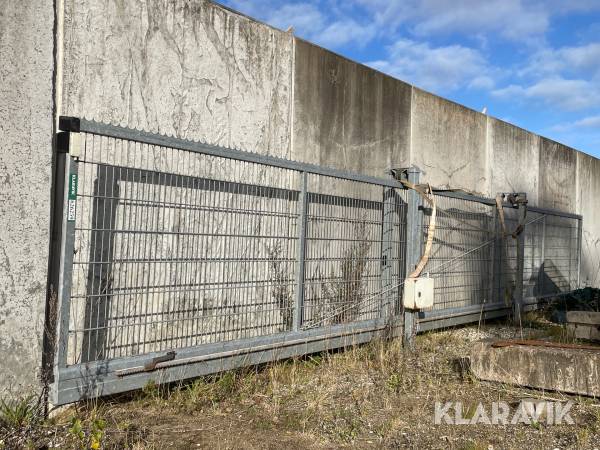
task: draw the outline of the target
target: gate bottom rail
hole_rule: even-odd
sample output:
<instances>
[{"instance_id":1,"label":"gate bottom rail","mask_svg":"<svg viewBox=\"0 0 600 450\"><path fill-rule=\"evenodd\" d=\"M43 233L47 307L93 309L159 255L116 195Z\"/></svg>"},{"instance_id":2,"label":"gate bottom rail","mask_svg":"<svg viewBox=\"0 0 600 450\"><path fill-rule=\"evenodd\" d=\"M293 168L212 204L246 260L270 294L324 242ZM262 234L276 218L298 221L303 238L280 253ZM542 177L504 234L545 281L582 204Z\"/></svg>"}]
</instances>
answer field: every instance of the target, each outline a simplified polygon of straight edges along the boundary
<instances>
[{"instance_id":1,"label":"gate bottom rail","mask_svg":"<svg viewBox=\"0 0 600 450\"><path fill-rule=\"evenodd\" d=\"M291 332L214 344L210 344L177 350L175 358L171 360L157 363L153 371L146 371L145 366L157 358L164 356L166 352L158 352L135 357L93 362L66 367L60 370L58 379L52 387L52 403L56 406L89 398L120 393L137 389L151 381L158 383L169 383L243 367L271 362L282 359L360 344L366 343L377 337L385 335L390 324L388 317L365 321L295 332Z\"/></svg>"}]
</instances>

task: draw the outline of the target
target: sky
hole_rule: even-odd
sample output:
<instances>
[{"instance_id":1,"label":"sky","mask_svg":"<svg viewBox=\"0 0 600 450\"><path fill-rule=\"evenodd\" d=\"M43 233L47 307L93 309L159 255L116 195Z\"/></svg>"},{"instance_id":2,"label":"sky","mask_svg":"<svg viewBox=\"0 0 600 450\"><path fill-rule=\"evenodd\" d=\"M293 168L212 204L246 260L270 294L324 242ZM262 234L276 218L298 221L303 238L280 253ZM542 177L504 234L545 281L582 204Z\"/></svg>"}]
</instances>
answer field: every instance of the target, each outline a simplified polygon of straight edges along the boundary
<instances>
[{"instance_id":1,"label":"sky","mask_svg":"<svg viewBox=\"0 0 600 450\"><path fill-rule=\"evenodd\" d=\"M480 111L486 108L488 114L555 140L600 158L600 0L267 0L220 0L225 5L284 30L293 27L295 35L426 90Z\"/></svg>"}]
</instances>

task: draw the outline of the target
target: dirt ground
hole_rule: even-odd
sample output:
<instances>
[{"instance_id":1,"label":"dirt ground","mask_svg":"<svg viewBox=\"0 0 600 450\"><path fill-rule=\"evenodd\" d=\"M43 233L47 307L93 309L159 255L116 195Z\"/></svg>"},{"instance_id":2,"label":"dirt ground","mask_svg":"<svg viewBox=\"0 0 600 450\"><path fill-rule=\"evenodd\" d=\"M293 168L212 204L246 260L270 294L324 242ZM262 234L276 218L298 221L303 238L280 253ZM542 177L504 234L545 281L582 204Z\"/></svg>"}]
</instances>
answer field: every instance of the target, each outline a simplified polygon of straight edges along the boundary
<instances>
[{"instance_id":1,"label":"dirt ground","mask_svg":"<svg viewBox=\"0 0 600 450\"><path fill-rule=\"evenodd\" d=\"M566 339L561 328L532 322L522 330L499 324L469 327L417 336L415 353L404 349L396 342L377 342L340 352L323 354L222 375L168 388L149 385L141 392L127 396L77 405L26 431L5 431L4 448L19 446L35 448L234 449L425 448L455 449L554 448L600 448L600 400L537 391L475 380L462 362L474 341L492 337L504 338L517 337ZM434 402L462 401L466 418L480 401L489 409L492 402L502 401L516 407L522 399L575 401L571 413L576 425L548 425L543 422L512 425L434 425Z\"/></svg>"}]
</instances>

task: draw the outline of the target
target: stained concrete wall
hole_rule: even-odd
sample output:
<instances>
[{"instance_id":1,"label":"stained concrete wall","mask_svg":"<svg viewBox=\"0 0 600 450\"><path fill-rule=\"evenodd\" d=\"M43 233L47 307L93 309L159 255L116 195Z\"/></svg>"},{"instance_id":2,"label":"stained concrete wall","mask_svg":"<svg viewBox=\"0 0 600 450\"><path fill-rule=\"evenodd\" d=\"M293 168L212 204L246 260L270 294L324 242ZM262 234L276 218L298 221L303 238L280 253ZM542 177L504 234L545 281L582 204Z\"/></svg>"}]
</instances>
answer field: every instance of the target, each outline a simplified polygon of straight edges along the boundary
<instances>
[{"instance_id":1,"label":"stained concrete wall","mask_svg":"<svg viewBox=\"0 0 600 450\"><path fill-rule=\"evenodd\" d=\"M489 159L488 166L489 166L490 186L487 193L492 196L499 192L526 192L529 200L533 205L538 203L540 153L539 146L540 138L534 134L510 124L488 116L487 129L487 143Z\"/></svg>"},{"instance_id":2,"label":"stained concrete wall","mask_svg":"<svg viewBox=\"0 0 600 450\"><path fill-rule=\"evenodd\" d=\"M582 251L580 281L583 285L600 287L600 160L580 152L576 152L578 172L576 188L578 199L578 210L583 216Z\"/></svg>"},{"instance_id":3,"label":"stained concrete wall","mask_svg":"<svg viewBox=\"0 0 600 450\"><path fill-rule=\"evenodd\" d=\"M423 91L206 1L162 0L57 0L59 21L64 20L64 26L58 27L57 114L79 116L219 144L381 176L387 168L415 164L423 169L423 180L440 187L461 188L490 196L506 190L526 191L533 204L584 214L583 280L600 287L600 231L595 218L600 190L600 161L564 146ZM48 241L52 114L52 46L53 6L50 0L41 0L3 9L0 19L1 82L0 123L2 134L0 161L1 201L0 228L0 314L0 387L34 383L41 358L41 337L45 292Z\"/></svg>"},{"instance_id":4,"label":"stained concrete wall","mask_svg":"<svg viewBox=\"0 0 600 450\"><path fill-rule=\"evenodd\" d=\"M356 63L302 40L295 39L294 137L293 154L295 159L377 176L386 176L386 171L392 167L405 167L409 164L411 86Z\"/></svg>"},{"instance_id":5,"label":"stained concrete wall","mask_svg":"<svg viewBox=\"0 0 600 450\"><path fill-rule=\"evenodd\" d=\"M540 138L540 154L539 173L540 181L538 197L539 206L575 213L577 208L576 186L577 174L577 154L573 149L545 138Z\"/></svg>"},{"instance_id":6,"label":"stained concrete wall","mask_svg":"<svg viewBox=\"0 0 600 450\"><path fill-rule=\"evenodd\" d=\"M292 79L292 36L278 31L206 1L162 0L145 1L91 0L65 0L64 46L61 114L77 116L192 139L203 139L210 143L282 156L289 155L291 85Z\"/></svg>"},{"instance_id":7,"label":"stained concrete wall","mask_svg":"<svg viewBox=\"0 0 600 450\"><path fill-rule=\"evenodd\" d=\"M52 0L40 0L33 2L20 2L9 0L3 2L0 11L0 228L0 329L0 398L7 391L26 391L33 386L38 387L41 362L48 259L52 147L52 121L53 33L54 17Z\"/></svg>"},{"instance_id":8,"label":"stained concrete wall","mask_svg":"<svg viewBox=\"0 0 600 450\"><path fill-rule=\"evenodd\" d=\"M459 187L476 193L487 193L489 182L487 171L488 164L486 146L486 116L460 105L418 89L414 88L412 98L411 131L411 163L422 169L423 179L435 186L445 188L454 188Z\"/></svg>"}]
</instances>

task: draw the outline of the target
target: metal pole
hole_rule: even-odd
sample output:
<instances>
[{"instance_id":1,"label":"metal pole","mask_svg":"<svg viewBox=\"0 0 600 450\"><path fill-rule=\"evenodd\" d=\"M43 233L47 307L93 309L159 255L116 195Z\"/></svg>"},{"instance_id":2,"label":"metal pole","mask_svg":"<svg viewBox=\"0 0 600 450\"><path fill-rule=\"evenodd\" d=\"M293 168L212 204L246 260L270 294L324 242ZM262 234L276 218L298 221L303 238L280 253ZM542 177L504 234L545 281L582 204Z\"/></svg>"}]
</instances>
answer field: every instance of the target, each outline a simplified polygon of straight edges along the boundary
<instances>
[{"instance_id":1,"label":"metal pole","mask_svg":"<svg viewBox=\"0 0 600 450\"><path fill-rule=\"evenodd\" d=\"M406 241L405 273L407 277L414 270L420 259L422 253L423 219L423 215L420 209L422 201L418 193L412 189L407 192ZM404 308L404 334L403 341L406 346L410 348L414 348L414 338L418 330L417 315L416 311ZM420 170L416 167L410 167L403 174L410 183L417 184L420 180Z\"/></svg>"},{"instance_id":2,"label":"metal pole","mask_svg":"<svg viewBox=\"0 0 600 450\"><path fill-rule=\"evenodd\" d=\"M583 219L578 219L578 228L577 251L577 283L574 289L580 289L581 287L580 281L581 271L582 247L583 222Z\"/></svg>"},{"instance_id":3,"label":"metal pole","mask_svg":"<svg viewBox=\"0 0 600 450\"><path fill-rule=\"evenodd\" d=\"M395 302L397 290L391 288L393 280L393 270L392 266L395 260L393 253L393 246L392 246L394 227L393 210L394 190L384 187L383 188L382 244L381 253L382 254L381 269L381 283L382 293L380 317L389 317L393 315L395 311Z\"/></svg>"},{"instance_id":4,"label":"metal pole","mask_svg":"<svg viewBox=\"0 0 600 450\"><path fill-rule=\"evenodd\" d=\"M293 320L293 330L296 331L300 330L303 322L303 311L305 292L305 261L307 222L308 206L308 192L307 185L308 183L307 172L301 172L301 188L299 196L299 214L298 218L299 222L298 232L297 253L296 295L295 300Z\"/></svg>"},{"instance_id":5,"label":"metal pole","mask_svg":"<svg viewBox=\"0 0 600 450\"><path fill-rule=\"evenodd\" d=\"M69 328L69 309L71 292L74 249L77 198L78 166L76 160L68 154L61 152L58 156L59 162L59 167L64 167L64 179L63 208L61 232L60 255L58 289L57 295L58 299L57 324L57 342L55 360L55 379L58 380L58 370L67 366L67 347Z\"/></svg>"},{"instance_id":6,"label":"metal pole","mask_svg":"<svg viewBox=\"0 0 600 450\"><path fill-rule=\"evenodd\" d=\"M525 239L526 227L525 225L527 209L527 198L525 193L519 193L518 198L518 212L519 224L523 227L517 237L517 262L515 286L515 291L513 307L514 320L516 324L521 324L521 318L523 306L524 264L525 248Z\"/></svg>"},{"instance_id":7,"label":"metal pole","mask_svg":"<svg viewBox=\"0 0 600 450\"><path fill-rule=\"evenodd\" d=\"M540 275L541 279L540 284L540 290L538 294L541 296L545 295L545 280L546 276L545 269L545 258L546 236L546 225L547 217L545 214L542 220L542 231L541 254L541 260Z\"/></svg>"},{"instance_id":8,"label":"metal pole","mask_svg":"<svg viewBox=\"0 0 600 450\"><path fill-rule=\"evenodd\" d=\"M500 242L498 238L499 234L498 213L497 209L495 206L492 211L492 218L491 229L492 235L494 239L493 243L490 247L490 275L489 284L490 284L488 296L489 296L487 303L491 304L495 303L496 293L496 277L498 265L497 266L496 259L497 257L499 244Z\"/></svg>"}]
</instances>

